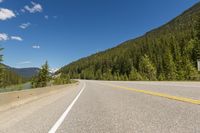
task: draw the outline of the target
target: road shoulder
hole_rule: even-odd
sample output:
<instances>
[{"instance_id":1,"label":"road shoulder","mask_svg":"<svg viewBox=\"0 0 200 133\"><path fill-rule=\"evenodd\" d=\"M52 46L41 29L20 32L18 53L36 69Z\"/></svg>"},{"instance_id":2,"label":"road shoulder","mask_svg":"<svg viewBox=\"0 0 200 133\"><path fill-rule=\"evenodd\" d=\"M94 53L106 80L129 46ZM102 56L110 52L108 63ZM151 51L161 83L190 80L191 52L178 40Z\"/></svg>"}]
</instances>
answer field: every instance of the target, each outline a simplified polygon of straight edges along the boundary
<instances>
[{"instance_id":1,"label":"road shoulder","mask_svg":"<svg viewBox=\"0 0 200 133\"><path fill-rule=\"evenodd\" d=\"M56 93L64 91L69 88L72 87L76 86L80 83L73 83L75 84L59 85L53 86L41 88L32 89L28 90L17 91L11 92L0 93L0 112L2 112L12 108L15 108L21 105L34 101L47 96L52 95Z\"/></svg>"}]
</instances>

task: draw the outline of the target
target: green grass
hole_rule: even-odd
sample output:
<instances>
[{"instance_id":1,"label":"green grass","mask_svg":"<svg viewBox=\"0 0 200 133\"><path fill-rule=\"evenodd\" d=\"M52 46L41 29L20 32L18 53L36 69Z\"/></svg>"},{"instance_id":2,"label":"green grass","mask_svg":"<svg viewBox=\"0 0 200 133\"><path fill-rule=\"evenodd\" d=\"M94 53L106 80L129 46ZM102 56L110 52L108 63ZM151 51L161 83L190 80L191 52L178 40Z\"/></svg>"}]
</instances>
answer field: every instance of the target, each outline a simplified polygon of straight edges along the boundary
<instances>
[{"instance_id":1,"label":"green grass","mask_svg":"<svg viewBox=\"0 0 200 133\"><path fill-rule=\"evenodd\" d=\"M15 85L9 86L4 88L0 88L0 93L6 92L17 91L29 89L35 89L31 87L31 83L29 82L28 82L27 83ZM78 82L75 80L69 80L71 81L67 84L72 84ZM54 85L52 80L51 82L49 82L47 86L50 86Z\"/></svg>"},{"instance_id":2,"label":"green grass","mask_svg":"<svg viewBox=\"0 0 200 133\"><path fill-rule=\"evenodd\" d=\"M28 83L21 84L9 86L4 88L0 88L0 93L4 92L17 91L22 90L31 89L31 85L29 81Z\"/></svg>"}]
</instances>

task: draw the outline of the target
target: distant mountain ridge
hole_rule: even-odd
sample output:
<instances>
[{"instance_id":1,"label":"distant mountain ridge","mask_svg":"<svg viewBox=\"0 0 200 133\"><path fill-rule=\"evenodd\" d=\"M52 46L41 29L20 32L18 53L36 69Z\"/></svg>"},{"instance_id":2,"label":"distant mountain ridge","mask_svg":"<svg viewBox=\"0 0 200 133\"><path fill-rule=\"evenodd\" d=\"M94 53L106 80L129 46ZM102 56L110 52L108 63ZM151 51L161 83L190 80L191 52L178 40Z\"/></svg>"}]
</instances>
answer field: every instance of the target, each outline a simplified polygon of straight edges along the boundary
<instances>
[{"instance_id":1,"label":"distant mountain ridge","mask_svg":"<svg viewBox=\"0 0 200 133\"><path fill-rule=\"evenodd\" d=\"M38 74L38 73L40 69L35 67L31 67L29 68L11 68L11 70L12 70L19 75L25 78L30 78Z\"/></svg>"},{"instance_id":2,"label":"distant mountain ridge","mask_svg":"<svg viewBox=\"0 0 200 133\"><path fill-rule=\"evenodd\" d=\"M7 65L3 64L5 67L14 72L20 76L24 78L28 78L28 79L38 74L38 73L40 69L40 68L35 67L23 68L17 68L11 67Z\"/></svg>"}]
</instances>

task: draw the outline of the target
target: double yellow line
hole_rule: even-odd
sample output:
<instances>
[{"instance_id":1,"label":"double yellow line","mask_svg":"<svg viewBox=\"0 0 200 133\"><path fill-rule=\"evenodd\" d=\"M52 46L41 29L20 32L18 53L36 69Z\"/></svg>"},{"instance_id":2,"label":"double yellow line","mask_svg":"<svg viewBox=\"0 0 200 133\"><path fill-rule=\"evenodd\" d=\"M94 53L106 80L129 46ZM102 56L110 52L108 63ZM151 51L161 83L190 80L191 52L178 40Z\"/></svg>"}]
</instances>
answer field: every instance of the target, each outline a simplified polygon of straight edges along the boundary
<instances>
[{"instance_id":1,"label":"double yellow line","mask_svg":"<svg viewBox=\"0 0 200 133\"><path fill-rule=\"evenodd\" d=\"M136 92L150 95L155 96L161 97L173 100L184 102L193 104L200 105L200 100L197 100L189 98L182 97L170 95L168 94L160 93L151 91L138 89L125 87L124 86L120 86L107 83L101 83L101 84L116 88L118 88L122 89Z\"/></svg>"}]
</instances>

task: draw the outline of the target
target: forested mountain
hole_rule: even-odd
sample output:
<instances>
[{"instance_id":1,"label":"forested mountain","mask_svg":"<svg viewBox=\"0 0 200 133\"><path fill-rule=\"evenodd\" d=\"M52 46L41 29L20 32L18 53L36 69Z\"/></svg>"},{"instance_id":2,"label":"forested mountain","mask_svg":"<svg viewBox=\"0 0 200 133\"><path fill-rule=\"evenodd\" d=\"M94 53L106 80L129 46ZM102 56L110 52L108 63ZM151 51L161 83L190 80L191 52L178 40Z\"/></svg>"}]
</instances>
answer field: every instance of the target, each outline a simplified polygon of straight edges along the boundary
<instances>
[{"instance_id":1,"label":"forested mountain","mask_svg":"<svg viewBox=\"0 0 200 133\"><path fill-rule=\"evenodd\" d=\"M94 79L117 80L199 80L199 74L197 70L197 59L200 58L200 3L198 3L171 21L164 25L158 28L153 30L138 38L131 40L125 42L116 47L90 56L79 60L68 65L60 69L57 73L64 73L69 74L71 78Z\"/></svg>"},{"instance_id":2,"label":"forested mountain","mask_svg":"<svg viewBox=\"0 0 200 133\"><path fill-rule=\"evenodd\" d=\"M22 77L13 71L7 66L3 64L0 64L1 69L2 67L1 78L1 83L0 87L4 87L8 86L22 83L26 82L26 79Z\"/></svg>"},{"instance_id":3,"label":"forested mountain","mask_svg":"<svg viewBox=\"0 0 200 133\"><path fill-rule=\"evenodd\" d=\"M38 68L33 67L29 68L12 68L10 69L19 75L25 78L28 78L29 79L38 74L38 73L40 69Z\"/></svg>"},{"instance_id":4,"label":"forested mountain","mask_svg":"<svg viewBox=\"0 0 200 133\"><path fill-rule=\"evenodd\" d=\"M16 68L8 66L9 65L2 64L5 68L10 70L17 74L18 75L24 78L25 78L29 79L38 74L38 73L40 69L35 67L25 68Z\"/></svg>"},{"instance_id":5,"label":"forested mountain","mask_svg":"<svg viewBox=\"0 0 200 133\"><path fill-rule=\"evenodd\" d=\"M11 85L20 84L25 82L31 79L33 76L37 75L40 69L38 68L14 68L0 63L0 67L4 68L3 69L1 80L2 84L1 87L3 87Z\"/></svg>"},{"instance_id":6,"label":"forested mountain","mask_svg":"<svg viewBox=\"0 0 200 133\"><path fill-rule=\"evenodd\" d=\"M4 69L3 76L3 86L7 86L12 85L24 83L26 80L26 79L20 76L11 70L9 69Z\"/></svg>"}]
</instances>

